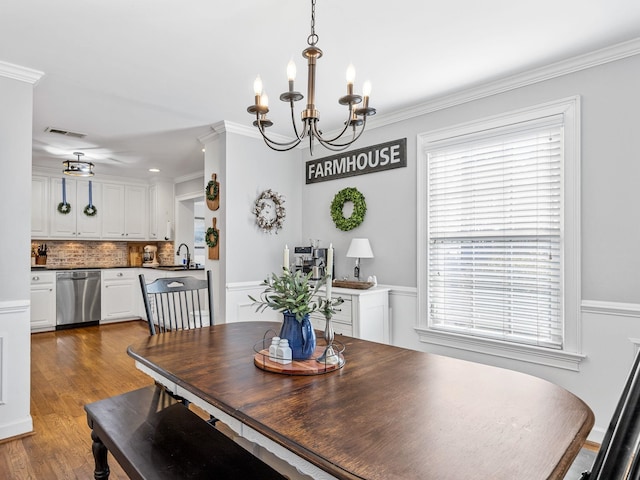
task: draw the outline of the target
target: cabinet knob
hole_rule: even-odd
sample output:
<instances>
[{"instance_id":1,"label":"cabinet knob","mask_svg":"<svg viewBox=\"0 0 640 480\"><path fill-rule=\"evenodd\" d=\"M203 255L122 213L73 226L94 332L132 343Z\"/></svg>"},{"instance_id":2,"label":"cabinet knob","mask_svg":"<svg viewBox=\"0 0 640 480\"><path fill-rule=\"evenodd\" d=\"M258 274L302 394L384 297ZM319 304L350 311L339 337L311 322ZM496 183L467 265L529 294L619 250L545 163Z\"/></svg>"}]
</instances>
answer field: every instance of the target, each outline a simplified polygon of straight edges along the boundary
<instances>
[{"instance_id":1,"label":"cabinet knob","mask_svg":"<svg viewBox=\"0 0 640 480\"><path fill-rule=\"evenodd\" d=\"M37 276L35 276L33 277L32 278L33 281L38 281L39 279L39 277Z\"/></svg>"},{"instance_id":2,"label":"cabinet knob","mask_svg":"<svg viewBox=\"0 0 640 480\"><path fill-rule=\"evenodd\" d=\"M117 275L118 277L122 277L124 275L122 274L124 273L121 272L117 273Z\"/></svg>"}]
</instances>

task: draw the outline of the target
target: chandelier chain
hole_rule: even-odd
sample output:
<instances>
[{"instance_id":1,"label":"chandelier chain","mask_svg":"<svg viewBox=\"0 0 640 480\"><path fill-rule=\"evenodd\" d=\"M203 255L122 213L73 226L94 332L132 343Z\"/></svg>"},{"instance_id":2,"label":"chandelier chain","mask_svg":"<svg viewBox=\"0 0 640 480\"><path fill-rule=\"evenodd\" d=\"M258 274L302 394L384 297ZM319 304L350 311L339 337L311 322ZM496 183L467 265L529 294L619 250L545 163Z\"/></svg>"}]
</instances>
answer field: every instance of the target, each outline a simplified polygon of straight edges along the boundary
<instances>
[{"instance_id":1,"label":"chandelier chain","mask_svg":"<svg viewBox=\"0 0 640 480\"><path fill-rule=\"evenodd\" d=\"M311 33L308 38L307 41L310 46L315 46L319 39L319 37L315 32L315 10L316 0L311 0L312 7L311 18Z\"/></svg>"}]
</instances>

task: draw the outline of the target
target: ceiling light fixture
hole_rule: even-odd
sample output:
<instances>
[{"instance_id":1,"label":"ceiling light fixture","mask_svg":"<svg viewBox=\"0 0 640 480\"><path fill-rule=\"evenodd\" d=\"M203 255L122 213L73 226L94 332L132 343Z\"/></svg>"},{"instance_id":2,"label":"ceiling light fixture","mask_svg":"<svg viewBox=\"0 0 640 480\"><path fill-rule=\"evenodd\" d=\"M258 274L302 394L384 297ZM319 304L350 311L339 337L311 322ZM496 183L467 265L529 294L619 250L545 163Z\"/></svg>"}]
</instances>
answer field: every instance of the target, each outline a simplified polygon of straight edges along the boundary
<instances>
[{"instance_id":1,"label":"ceiling light fixture","mask_svg":"<svg viewBox=\"0 0 640 480\"><path fill-rule=\"evenodd\" d=\"M156 168L149 168L148 171L154 173L159 173L160 171L160 169Z\"/></svg>"},{"instance_id":2,"label":"ceiling light fixture","mask_svg":"<svg viewBox=\"0 0 640 480\"><path fill-rule=\"evenodd\" d=\"M296 74L296 68L292 59L289 63L287 69L289 87L288 91L280 95L280 100L290 104L292 125L295 136L293 140L286 142L278 142L269 138L264 129L274 124L267 117L268 109L268 98L265 92L259 74L254 83L255 104L248 107L247 112L255 114L256 119L253 123L259 130L266 144L275 151L287 151L296 147L305 137L309 138L310 153L313 154L314 139L329 150L338 151L346 149L361 136L366 126L366 118L376 113L375 109L369 106L369 99L371 88L370 82L365 82L363 89L364 102L362 96L353 93L353 85L355 77L355 70L351 64L347 70L347 94L339 99L340 105L347 105L349 109L348 116L340 133L332 138L323 138L322 133L318 128L319 113L315 106L316 62L322 55L322 50L316 46L319 38L315 31L315 8L316 0L311 0L311 33L306 41L309 45L302 53L308 64L307 95L307 107L301 112L302 128L300 134L296 124L294 110L294 102L304 99L302 94L294 90L294 82ZM343 136L351 128L351 135ZM363 101L362 107L355 107Z\"/></svg>"},{"instance_id":3,"label":"ceiling light fixture","mask_svg":"<svg viewBox=\"0 0 640 480\"><path fill-rule=\"evenodd\" d=\"M67 175L75 176L86 177L94 176L93 168L94 164L90 162L82 161L80 159L81 156L84 156L84 153L79 152L75 152L72 154L77 156L77 160L67 160L63 162L64 167L63 173Z\"/></svg>"}]
</instances>

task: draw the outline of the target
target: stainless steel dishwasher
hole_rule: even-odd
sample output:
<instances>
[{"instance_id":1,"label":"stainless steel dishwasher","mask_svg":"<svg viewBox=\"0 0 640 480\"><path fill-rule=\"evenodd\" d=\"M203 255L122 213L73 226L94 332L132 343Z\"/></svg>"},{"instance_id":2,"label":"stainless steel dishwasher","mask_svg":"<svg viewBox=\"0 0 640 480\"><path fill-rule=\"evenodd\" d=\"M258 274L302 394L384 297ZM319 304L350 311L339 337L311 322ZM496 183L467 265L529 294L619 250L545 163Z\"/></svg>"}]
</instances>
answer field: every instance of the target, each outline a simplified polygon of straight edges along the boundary
<instances>
[{"instance_id":1,"label":"stainless steel dishwasher","mask_svg":"<svg viewBox=\"0 0 640 480\"><path fill-rule=\"evenodd\" d=\"M56 278L56 330L60 329L99 324L101 313L101 274L99 270L93 271L79 271L58 272Z\"/></svg>"}]
</instances>

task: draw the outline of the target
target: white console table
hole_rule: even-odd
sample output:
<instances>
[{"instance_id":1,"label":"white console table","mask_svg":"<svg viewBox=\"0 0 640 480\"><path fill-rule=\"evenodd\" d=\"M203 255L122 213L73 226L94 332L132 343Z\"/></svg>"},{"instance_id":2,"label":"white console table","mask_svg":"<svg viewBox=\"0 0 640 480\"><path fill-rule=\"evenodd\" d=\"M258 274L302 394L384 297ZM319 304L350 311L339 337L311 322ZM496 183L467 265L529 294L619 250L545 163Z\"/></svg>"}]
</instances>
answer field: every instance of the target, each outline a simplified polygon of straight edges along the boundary
<instances>
[{"instance_id":1,"label":"white console table","mask_svg":"<svg viewBox=\"0 0 640 480\"><path fill-rule=\"evenodd\" d=\"M389 288L375 287L364 290L341 288L333 287L332 292L332 297L340 297L344 298L344 303L336 308L341 309L333 316L332 323L335 333L381 343L389 344L391 340L390 335L389 306ZM324 331L326 321L323 315L317 311L311 315L311 320L315 329ZM319 292L320 296L324 295L324 288Z\"/></svg>"}]
</instances>

